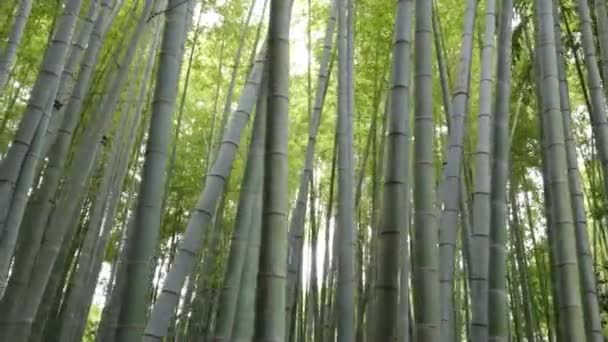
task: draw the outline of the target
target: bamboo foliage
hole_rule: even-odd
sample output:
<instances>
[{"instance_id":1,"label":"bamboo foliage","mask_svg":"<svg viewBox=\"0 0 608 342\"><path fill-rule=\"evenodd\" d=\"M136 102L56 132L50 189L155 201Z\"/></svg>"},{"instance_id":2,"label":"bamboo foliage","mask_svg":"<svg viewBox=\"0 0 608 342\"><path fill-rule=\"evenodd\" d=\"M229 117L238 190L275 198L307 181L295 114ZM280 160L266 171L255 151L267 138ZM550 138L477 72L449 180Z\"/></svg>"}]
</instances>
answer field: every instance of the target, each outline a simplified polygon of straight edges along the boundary
<instances>
[{"instance_id":1,"label":"bamboo foliage","mask_svg":"<svg viewBox=\"0 0 608 342\"><path fill-rule=\"evenodd\" d=\"M157 0L13 0L0 4L0 341L346 341L604 341L608 239L606 233L605 121L608 10L604 1L517 0L447 1L400 0L392 5L370 0L221 1Z\"/></svg>"},{"instance_id":2,"label":"bamboo foliage","mask_svg":"<svg viewBox=\"0 0 608 342\"><path fill-rule=\"evenodd\" d=\"M317 132L321 121L321 117L330 74L329 65L334 38L334 33L336 21L336 3L334 0L330 9L330 13L325 33L323 55L319 70L317 89L315 96L315 100L310 119L310 124L308 142L306 149L306 157L304 167L301 174L298 192L298 198L292 214L289 226L288 280L287 297L287 306L286 313L288 324L286 336L289 336L291 317L291 311L295 304L297 279L301 265L303 239L307 200L309 187L311 181Z\"/></svg>"},{"instance_id":3,"label":"bamboo foliage","mask_svg":"<svg viewBox=\"0 0 608 342\"><path fill-rule=\"evenodd\" d=\"M18 11L15 17L7 43L0 54L0 89L3 89L8 81L11 69L17 54L17 50L25 28L29 15L30 15L33 1L31 0L23 0L19 2Z\"/></svg>"}]
</instances>

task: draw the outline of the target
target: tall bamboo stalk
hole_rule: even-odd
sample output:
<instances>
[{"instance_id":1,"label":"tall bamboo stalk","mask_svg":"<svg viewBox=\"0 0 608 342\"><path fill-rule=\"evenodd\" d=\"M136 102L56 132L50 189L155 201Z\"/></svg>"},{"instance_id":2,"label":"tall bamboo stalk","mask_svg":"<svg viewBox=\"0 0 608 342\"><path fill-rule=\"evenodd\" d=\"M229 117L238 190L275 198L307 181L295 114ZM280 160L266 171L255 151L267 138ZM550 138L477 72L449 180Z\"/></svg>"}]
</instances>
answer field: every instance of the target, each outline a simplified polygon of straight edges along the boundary
<instances>
[{"instance_id":1,"label":"tall bamboo stalk","mask_svg":"<svg viewBox=\"0 0 608 342\"><path fill-rule=\"evenodd\" d=\"M538 18L539 48L542 65L542 110L546 120L545 124L547 137L546 158L548 169L553 171L549 172L548 178L553 214L556 230L556 249L557 271L561 290L557 293L560 297L560 316L564 325L564 339L568 341L585 341L585 333L579 281L579 274L576 257L576 247L574 225L572 217L572 209L566 173L559 172L555 170L567 170L567 163L563 124L560 110L558 69L555 48L554 19L552 2L548 0L536 0L536 14Z\"/></svg>"},{"instance_id":2,"label":"tall bamboo stalk","mask_svg":"<svg viewBox=\"0 0 608 342\"><path fill-rule=\"evenodd\" d=\"M414 191L414 246L413 255L414 263L413 284L414 314L416 318L415 331L415 339L422 341L438 341L440 334L440 316L439 283L438 275L439 271L438 226L435 194L434 147L434 133L432 91L432 9L430 1L415 0L415 40L414 49L415 81L414 98L415 120L414 133L415 145L413 182L415 182Z\"/></svg>"},{"instance_id":3,"label":"tall bamboo stalk","mask_svg":"<svg viewBox=\"0 0 608 342\"><path fill-rule=\"evenodd\" d=\"M492 167L490 231L489 258L489 270L488 307L487 311L490 315L488 329L488 339L492 341L509 341L509 329L508 300L506 279L507 265L507 226L506 222L507 210L507 193L506 189L509 171L509 164L510 138L509 122L511 91L511 53L513 0L503 0L500 11L497 58L497 72L495 114L493 122L493 152Z\"/></svg>"},{"instance_id":4,"label":"tall bamboo stalk","mask_svg":"<svg viewBox=\"0 0 608 342\"><path fill-rule=\"evenodd\" d=\"M370 317L374 340L381 341L395 340L400 332L399 325L405 324L399 320L399 298L409 296L408 282L400 283L400 277L408 278L407 274L400 274L403 270L400 265L409 263L408 252L409 205L410 149L410 112L411 44L413 0L402 0L397 2L397 12L393 42L393 53L390 101L388 116L386 144L386 166L384 170L384 183L378 242L378 260L377 277L374 282L375 300L375 312L381 312L385 314Z\"/></svg>"}]
</instances>

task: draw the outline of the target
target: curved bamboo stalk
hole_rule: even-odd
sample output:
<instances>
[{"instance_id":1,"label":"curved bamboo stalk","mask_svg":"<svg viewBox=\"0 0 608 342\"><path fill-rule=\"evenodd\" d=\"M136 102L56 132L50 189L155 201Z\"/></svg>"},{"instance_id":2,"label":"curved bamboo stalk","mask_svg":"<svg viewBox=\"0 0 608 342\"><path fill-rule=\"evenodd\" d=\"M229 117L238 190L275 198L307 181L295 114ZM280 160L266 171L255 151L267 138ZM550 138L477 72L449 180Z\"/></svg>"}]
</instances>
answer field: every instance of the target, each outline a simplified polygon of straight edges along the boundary
<instances>
[{"instance_id":1,"label":"curved bamboo stalk","mask_svg":"<svg viewBox=\"0 0 608 342\"><path fill-rule=\"evenodd\" d=\"M162 290L152 310L145 332L146 338L153 341L159 339L166 334L172 313L178 301L180 291L187 276L192 270L201 245L202 236L209 223L216 207L228 173L233 163L240 138L254 105L256 98L262 74L262 70L265 60L265 47L263 47L245 85L237 108L227 126L215 160L208 174L197 204L191 213L183 240L178 248L174 263L167 274Z\"/></svg>"},{"instance_id":2,"label":"curved bamboo stalk","mask_svg":"<svg viewBox=\"0 0 608 342\"><path fill-rule=\"evenodd\" d=\"M254 212L257 206L256 202L260 202L263 176L263 160L265 141L266 113L257 108L253 127L253 131L248 153L245 173L241 187L238 208L236 216L235 230L232 239L231 248L223 287L219 297L217 325L214 334L213 341L232 341L233 329L238 301L239 285L245 280L241 280L245 261L249 240L256 238L252 235L259 232L252 224L254 217L260 215Z\"/></svg>"},{"instance_id":3,"label":"curved bamboo stalk","mask_svg":"<svg viewBox=\"0 0 608 342\"><path fill-rule=\"evenodd\" d=\"M477 6L477 0L468 0L465 8L464 25L456 83L454 87L451 107L452 113L447 115L450 119L450 131L447 155L447 162L444 174L440 187L440 197L443 207L439 222L440 276L440 299L442 308L441 329L441 341L453 342L454 326L453 306L454 300L453 290L454 284L454 269L456 253L456 242L458 217L460 201L460 192L465 190L461 188L461 174L464 146L465 121L468 110L474 32L474 28Z\"/></svg>"}]
</instances>

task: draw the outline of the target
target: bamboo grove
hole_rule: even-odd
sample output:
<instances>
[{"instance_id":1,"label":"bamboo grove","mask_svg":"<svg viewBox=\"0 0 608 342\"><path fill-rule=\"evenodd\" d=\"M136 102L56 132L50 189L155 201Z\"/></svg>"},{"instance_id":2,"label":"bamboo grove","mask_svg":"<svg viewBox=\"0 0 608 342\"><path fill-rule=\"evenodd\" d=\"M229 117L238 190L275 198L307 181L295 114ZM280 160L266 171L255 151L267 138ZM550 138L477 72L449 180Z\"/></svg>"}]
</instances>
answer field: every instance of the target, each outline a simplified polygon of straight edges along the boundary
<instances>
[{"instance_id":1,"label":"bamboo grove","mask_svg":"<svg viewBox=\"0 0 608 342\"><path fill-rule=\"evenodd\" d=\"M492 341L601 342L608 338L608 1L599 0L0 0L0 342L258 341L423 342Z\"/></svg>"}]
</instances>

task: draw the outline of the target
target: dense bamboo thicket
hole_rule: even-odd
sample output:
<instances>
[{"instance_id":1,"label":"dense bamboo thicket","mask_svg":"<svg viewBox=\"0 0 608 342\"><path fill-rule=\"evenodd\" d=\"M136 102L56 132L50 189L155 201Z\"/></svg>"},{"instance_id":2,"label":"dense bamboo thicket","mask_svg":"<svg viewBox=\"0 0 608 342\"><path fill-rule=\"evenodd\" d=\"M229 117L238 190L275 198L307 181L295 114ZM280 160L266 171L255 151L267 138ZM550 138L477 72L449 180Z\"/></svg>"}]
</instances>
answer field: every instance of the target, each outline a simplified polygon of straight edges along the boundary
<instances>
[{"instance_id":1,"label":"dense bamboo thicket","mask_svg":"<svg viewBox=\"0 0 608 342\"><path fill-rule=\"evenodd\" d=\"M0 341L20 342L121 341L423 342L492 341L602 342L608 338L608 1L599 0L0 0Z\"/></svg>"}]
</instances>

